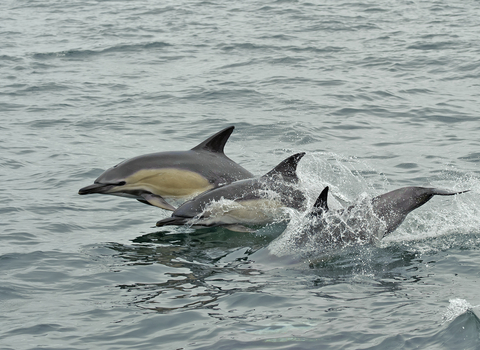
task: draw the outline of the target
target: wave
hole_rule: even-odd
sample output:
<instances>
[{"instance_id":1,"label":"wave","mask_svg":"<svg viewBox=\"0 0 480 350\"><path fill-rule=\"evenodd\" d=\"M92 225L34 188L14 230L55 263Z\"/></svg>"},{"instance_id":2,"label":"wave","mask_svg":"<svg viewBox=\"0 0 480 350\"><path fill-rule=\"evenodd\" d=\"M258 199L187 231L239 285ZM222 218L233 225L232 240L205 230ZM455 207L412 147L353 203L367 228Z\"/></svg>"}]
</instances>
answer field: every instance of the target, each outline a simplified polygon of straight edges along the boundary
<instances>
[{"instance_id":1,"label":"wave","mask_svg":"<svg viewBox=\"0 0 480 350\"><path fill-rule=\"evenodd\" d=\"M145 50L152 50L165 48L173 45L162 41L155 41L153 42L142 43L136 44L120 44L105 48L101 49L74 49L63 51L56 52L38 53L33 53L33 58L38 59L67 58L74 59L81 59L85 58L113 53L134 52Z\"/></svg>"}]
</instances>

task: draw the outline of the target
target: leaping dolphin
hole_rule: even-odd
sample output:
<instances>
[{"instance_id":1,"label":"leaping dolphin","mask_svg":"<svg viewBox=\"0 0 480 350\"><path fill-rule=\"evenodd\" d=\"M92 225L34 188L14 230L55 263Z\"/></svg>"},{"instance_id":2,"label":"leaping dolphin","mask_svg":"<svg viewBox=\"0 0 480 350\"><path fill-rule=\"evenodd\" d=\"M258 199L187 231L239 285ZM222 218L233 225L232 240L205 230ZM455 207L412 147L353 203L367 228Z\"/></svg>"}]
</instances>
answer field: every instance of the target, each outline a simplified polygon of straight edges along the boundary
<instances>
[{"instance_id":1,"label":"leaping dolphin","mask_svg":"<svg viewBox=\"0 0 480 350\"><path fill-rule=\"evenodd\" d=\"M138 201L168 210L174 211L176 209L163 198L175 198L190 197L210 189L239 180L250 178L254 175L227 157L224 153L224 147L235 126L230 126L217 133L190 150L186 151L162 152L143 155L126 160L102 173L92 185L81 188L78 193L82 195L95 193L115 195L137 199Z\"/></svg>"},{"instance_id":2,"label":"leaping dolphin","mask_svg":"<svg viewBox=\"0 0 480 350\"><path fill-rule=\"evenodd\" d=\"M244 225L261 225L269 223L278 218L281 208L286 207L298 209L303 208L305 200L303 192L296 187L298 180L296 172L297 164L305 153L298 153L283 161L272 170L263 176L258 178L237 181L208 191L183 204L173 212L171 217L158 221L156 226L179 225L185 225L209 227L222 226L235 231L250 231Z\"/></svg>"},{"instance_id":3,"label":"leaping dolphin","mask_svg":"<svg viewBox=\"0 0 480 350\"><path fill-rule=\"evenodd\" d=\"M357 242L361 243L368 242L372 243L381 239L399 227L409 213L427 202L435 195L455 195L468 191L450 191L433 188L417 187L405 187L383 194L372 199L349 207L343 210L330 211L327 204L328 185L317 199L309 216L313 224L299 236L295 238L296 242L305 244L308 240L315 243L325 249L340 247Z\"/></svg>"}]
</instances>

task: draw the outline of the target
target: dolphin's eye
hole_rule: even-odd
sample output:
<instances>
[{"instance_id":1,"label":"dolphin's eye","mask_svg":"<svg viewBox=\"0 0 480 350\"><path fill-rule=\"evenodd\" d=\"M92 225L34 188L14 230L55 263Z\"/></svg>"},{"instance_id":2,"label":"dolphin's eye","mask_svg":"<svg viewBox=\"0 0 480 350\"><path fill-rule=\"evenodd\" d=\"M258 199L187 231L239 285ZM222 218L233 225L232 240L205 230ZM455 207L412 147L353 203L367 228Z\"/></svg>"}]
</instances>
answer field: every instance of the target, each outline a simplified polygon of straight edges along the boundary
<instances>
[{"instance_id":1,"label":"dolphin's eye","mask_svg":"<svg viewBox=\"0 0 480 350\"><path fill-rule=\"evenodd\" d=\"M119 186L127 185L126 184L126 182L124 181L122 181L116 184Z\"/></svg>"}]
</instances>

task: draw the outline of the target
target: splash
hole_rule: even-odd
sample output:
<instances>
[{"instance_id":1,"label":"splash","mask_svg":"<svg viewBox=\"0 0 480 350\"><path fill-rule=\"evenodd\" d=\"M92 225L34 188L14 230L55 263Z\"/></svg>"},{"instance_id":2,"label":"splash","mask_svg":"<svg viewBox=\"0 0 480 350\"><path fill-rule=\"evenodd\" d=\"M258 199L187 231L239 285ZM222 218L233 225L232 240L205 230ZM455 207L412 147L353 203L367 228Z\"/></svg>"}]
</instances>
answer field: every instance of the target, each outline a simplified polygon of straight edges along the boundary
<instances>
[{"instance_id":1,"label":"splash","mask_svg":"<svg viewBox=\"0 0 480 350\"><path fill-rule=\"evenodd\" d=\"M375 214L371 205L369 202L363 202L349 210L336 212L330 211L320 217L312 216L308 211L299 216L293 217L284 233L269 245L269 249L272 254L278 256L291 255L293 254L304 257L314 258L326 253L339 250L349 246L359 246L367 244L375 244L383 235L386 228L385 222Z\"/></svg>"},{"instance_id":2,"label":"splash","mask_svg":"<svg viewBox=\"0 0 480 350\"><path fill-rule=\"evenodd\" d=\"M223 217L227 216L231 218L233 223L234 222L241 220L246 224L252 224L264 222L269 223L276 220L280 221L285 219L281 214L281 202L272 198L259 199L254 201L244 201L240 202L222 198L220 200L211 202L202 212L198 217ZM192 220L194 226L196 220Z\"/></svg>"},{"instance_id":3,"label":"splash","mask_svg":"<svg viewBox=\"0 0 480 350\"><path fill-rule=\"evenodd\" d=\"M307 200L306 211L289 210L290 222L283 234L271 243L268 248L271 254L278 256L293 255L300 257L324 254L329 248L329 237L318 236L313 238L306 235L315 225L308 213L322 189L326 186L330 186L329 207L333 209L345 208L351 204L361 202L365 203L375 196L392 190L385 175L378 172L369 165L354 158L341 156L331 153L315 153L306 156L299 168L299 175ZM354 244L360 245L373 242L383 248L400 243L407 243L413 250L421 252L438 249L438 245L445 249L458 244L458 239L453 244L450 239L445 240L442 238L461 235L462 240L470 242L472 238L479 233L480 219L479 201L480 183L478 178L470 174L458 175L458 173L444 172L441 177L437 177L427 186L457 190L470 189L470 192L453 197L444 198L437 196L425 205L409 214L406 219L393 234L380 241L373 239L381 228L381 223L375 223L371 216L363 225L371 237L363 236L356 241L350 240ZM351 214L350 218L338 218L325 223L329 229L335 229L335 222L343 221L343 225L348 224L348 220L360 220L367 211L363 208L362 210ZM426 185L413 183L409 185Z\"/></svg>"},{"instance_id":4,"label":"splash","mask_svg":"<svg viewBox=\"0 0 480 350\"><path fill-rule=\"evenodd\" d=\"M376 192L374 184L380 183L382 189L386 189L388 182L384 174L380 173L365 162L363 162L354 157L347 157L331 153L325 153L319 152L306 155L298 167L298 174L305 193L309 200L306 207L311 208L316 199L325 186L330 186L330 192L334 195L329 204L333 209L340 209L346 204L351 203L359 198L366 198L368 193Z\"/></svg>"},{"instance_id":5,"label":"splash","mask_svg":"<svg viewBox=\"0 0 480 350\"><path fill-rule=\"evenodd\" d=\"M456 298L454 299L450 299L449 302L450 303L447 309L442 318L443 318L443 323L449 322L466 312L475 308L479 307L480 305L473 306L465 300L463 299Z\"/></svg>"},{"instance_id":6,"label":"splash","mask_svg":"<svg viewBox=\"0 0 480 350\"><path fill-rule=\"evenodd\" d=\"M327 222L323 223L328 229L322 230L324 234L320 235L310 234L318 224L317 220L309 215L310 210L322 189L326 186L330 187L333 196L329 196L329 207L333 209L342 209L360 198L361 201L366 203L370 193L374 191L373 180L386 184L385 176L376 172L373 168L353 157L345 157L331 153L314 153L306 156L300 164L298 171L304 193L307 199L306 210L302 211L287 209L290 222L283 234L271 243L268 248L271 254L279 257L286 256L308 257L315 253L322 254L336 246L338 246L334 232L346 227L352 225L352 221L363 223L362 228L369 224L364 218L364 206L360 211L356 209L349 213L347 217L341 217L337 215L327 215ZM359 237L345 237L345 241L363 244L370 241L370 237ZM371 226L371 232L379 231L380 222L373 220Z\"/></svg>"}]
</instances>

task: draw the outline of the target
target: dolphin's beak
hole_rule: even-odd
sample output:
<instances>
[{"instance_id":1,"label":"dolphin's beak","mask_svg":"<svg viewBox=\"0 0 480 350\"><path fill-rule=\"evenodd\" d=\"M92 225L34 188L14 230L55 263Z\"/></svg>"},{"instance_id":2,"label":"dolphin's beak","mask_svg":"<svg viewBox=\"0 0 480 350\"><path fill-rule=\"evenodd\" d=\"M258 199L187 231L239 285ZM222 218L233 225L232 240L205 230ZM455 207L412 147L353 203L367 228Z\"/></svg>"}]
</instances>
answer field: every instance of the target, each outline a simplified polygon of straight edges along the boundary
<instances>
[{"instance_id":1,"label":"dolphin's beak","mask_svg":"<svg viewBox=\"0 0 480 350\"><path fill-rule=\"evenodd\" d=\"M97 193L105 193L115 185L110 184L106 184L94 183L94 184L81 188L78 192L79 195L83 195Z\"/></svg>"}]
</instances>

